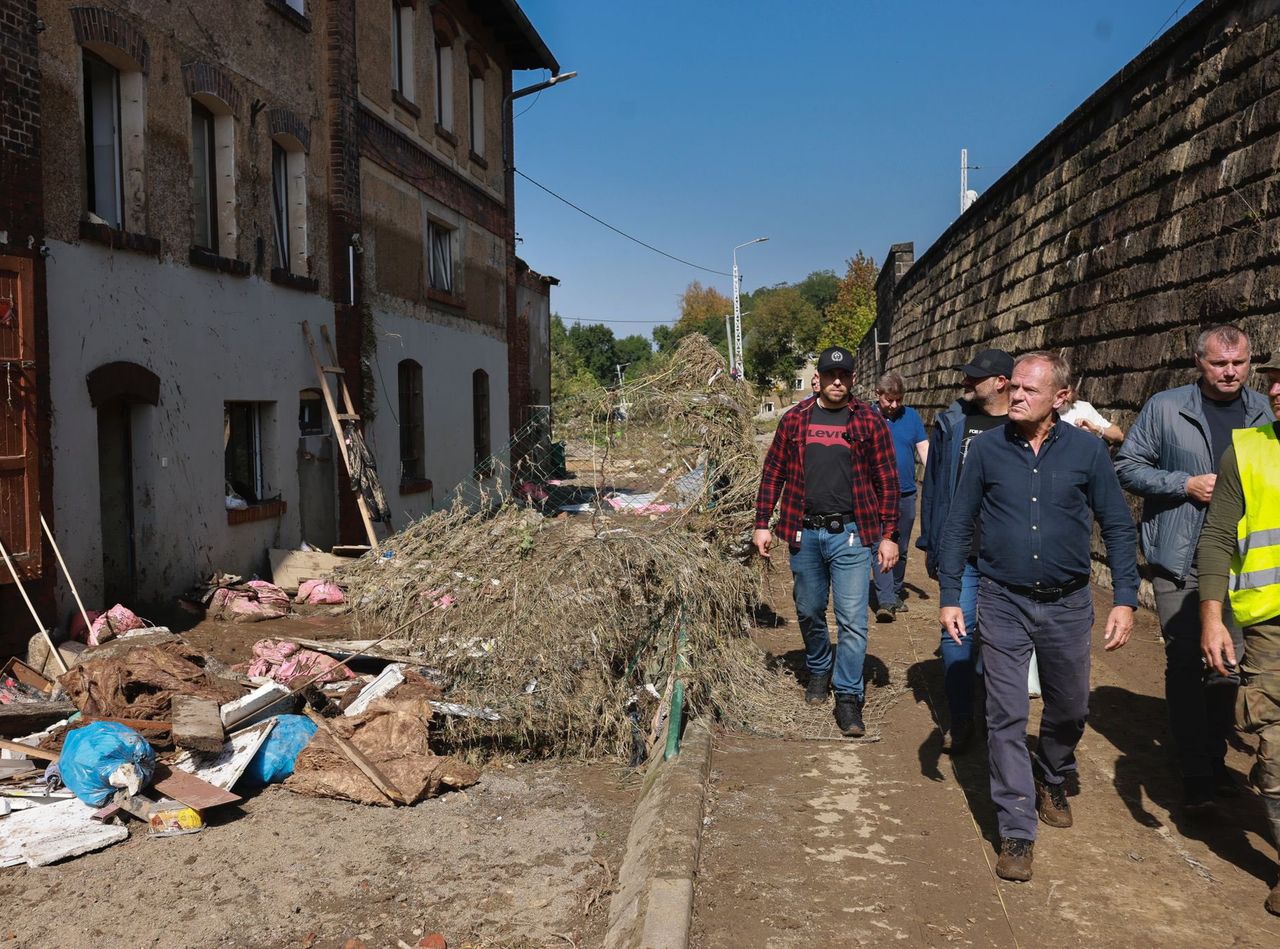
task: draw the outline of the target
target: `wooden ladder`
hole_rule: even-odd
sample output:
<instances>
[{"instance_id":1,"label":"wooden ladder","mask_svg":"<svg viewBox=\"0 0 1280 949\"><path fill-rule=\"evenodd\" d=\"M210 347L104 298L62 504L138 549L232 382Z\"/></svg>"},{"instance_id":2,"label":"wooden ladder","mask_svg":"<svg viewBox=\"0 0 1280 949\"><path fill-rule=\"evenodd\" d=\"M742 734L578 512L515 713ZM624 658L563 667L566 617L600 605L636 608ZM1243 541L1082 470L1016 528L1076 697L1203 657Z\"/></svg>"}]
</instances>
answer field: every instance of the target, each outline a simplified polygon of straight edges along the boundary
<instances>
[{"instance_id":1,"label":"wooden ladder","mask_svg":"<svg viewBox=\"0 0 1280 949\"><path fill-rule=\"evenodd\" d=\"M386 525L389 534L392 530L390 516L376 470L370 463L357 467L353 454L360 453L371 460L363 439L361 418L355 410L345 379L345 370L340 367L327 325L321 324L320 332L326 350L327 364L321 361L308 321L303 321L302 326L303 334L319 380L322 396L329 414L339 448L365 529L372 549L376 550L380 543L374 525L375 519L382 520ZM343 411L339 411L334 392L330 385L330 378L336 379L338 393L341 397ZM371 499L377 507L377 519L370 505Z\"/></svg>"}]
</instances>

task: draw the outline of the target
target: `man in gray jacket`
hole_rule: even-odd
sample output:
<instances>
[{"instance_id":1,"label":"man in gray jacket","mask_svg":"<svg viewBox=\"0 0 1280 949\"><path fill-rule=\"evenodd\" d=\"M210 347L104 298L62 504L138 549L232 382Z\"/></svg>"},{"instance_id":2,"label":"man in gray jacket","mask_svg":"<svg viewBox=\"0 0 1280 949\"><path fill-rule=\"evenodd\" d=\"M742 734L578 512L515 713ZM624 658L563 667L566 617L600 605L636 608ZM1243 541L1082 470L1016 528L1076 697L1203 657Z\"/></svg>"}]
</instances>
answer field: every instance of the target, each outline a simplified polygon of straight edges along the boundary
<instances>
[{"instance_id":1,"label":"man in gray jacket","mask_svg":"<svg viewBox=\"0 0 1280 949\"><path fill-rule=\"evenodd\" d=\"M1258 426L1270 419L1268 398L1245 386L1250 367L1250 342L1236 325L1217 325L1204 330L1197 342L1194 359L1201 378L1195 383L1158 393L1145 404L1116 457L1115 467L1122 486L1142 498L1141 545L1148 563L1166 650L1165 688L1170 724L1187 809L1198 810L1212 804L1215 796L1230 796L1239 793L1224 764L1228 734L1232 723L1237 680L1206 674L1199 646L1198 579L1195 559L1196 547L1213 490L1218 466L1235 429ZM1244 643L1235 644L1240 656Z\"/></svg>"}]
</instances>

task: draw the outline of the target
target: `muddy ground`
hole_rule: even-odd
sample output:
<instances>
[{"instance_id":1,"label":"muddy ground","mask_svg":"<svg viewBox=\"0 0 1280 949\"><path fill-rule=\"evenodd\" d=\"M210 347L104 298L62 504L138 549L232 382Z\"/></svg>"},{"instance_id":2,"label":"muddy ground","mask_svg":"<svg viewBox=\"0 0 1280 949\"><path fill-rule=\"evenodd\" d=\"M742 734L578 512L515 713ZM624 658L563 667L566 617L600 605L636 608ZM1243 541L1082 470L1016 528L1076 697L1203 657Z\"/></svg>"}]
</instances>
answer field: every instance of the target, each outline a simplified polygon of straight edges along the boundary
<instances>
[{"instance_id":1,"label":"muddy ground","mask_svg":"<svg viewBox=\"0 0 1280 949\"><path fill-rule=\"evenodd\" d=\"M897 700L880 704L878 742L814 741L723 735L717 741L691 944L699 949L742 947L835 947L896 944L915 946L1280 946L1280 921L1261 906L1277 870L1260 803L1251 793L1221 805L1215 818L1197 823L1185 819L1178 804L1179 784L1170 767L1163 698L1163 654L1154 613L1140 610L1134 638L1116 654L1094 649L1091 721L1079 750L1080 792L1072 800L1076 826L1065 830L1041 827L1032 883L1001 883L994 876L996 830L987 785L984 741L954 761L943 755L932 709L945 707L937 648L936 589L915 557L909 566L909 612L890 624L871 623L869 667L884 669L899 687ZM761 645L795 669L804 664L785 562L778 563L770 582L771 598L786 625L756 631ZM1241 779L1250 765L1248 740L1241 738L1227 762ZM1110 594L1096 590L1096 615L1105 619Z\"/></svg>"},{"instance_id":2,"label":"muddy ground","mask_svg":"<svg viewBox=\"0 0 1280 949\"><path fill-rule=\"evenodd\" d=\"M439 931L452 947L597 946L603 942L611 885L620 865L640 779L612 763L510 762L485 767L479 785L407 808L379 808L305 797L274 787L238 805L206 813L210 825L197 835L150 840L135 821L131 838L111 848L49 867L0 869L0 946L337 947L357 936L370 947L414 946L424 934ZM245 660L256 639L282 635L317 639L351 637L349 621L320 616L238 625L206 621L182 632L193 644L227 662ZM180 629L180 615L162 617Z\"/></svg>"}]
</instances>

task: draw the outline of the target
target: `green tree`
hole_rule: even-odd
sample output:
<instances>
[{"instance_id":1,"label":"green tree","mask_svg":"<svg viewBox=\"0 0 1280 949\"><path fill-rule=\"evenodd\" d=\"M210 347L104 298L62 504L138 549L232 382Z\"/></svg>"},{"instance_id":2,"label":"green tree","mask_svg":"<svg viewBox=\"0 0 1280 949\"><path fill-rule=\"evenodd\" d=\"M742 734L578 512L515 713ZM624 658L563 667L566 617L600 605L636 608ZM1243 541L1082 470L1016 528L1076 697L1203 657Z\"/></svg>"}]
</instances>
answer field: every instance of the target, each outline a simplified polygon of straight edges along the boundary
<instances>
[{"instance_id":1,"label":"green tree","mask_svg":"<svg viewBox=\"0 0 1280 949\"><path fill-rule=\"evenodd\" d=\"M856 348L873 324L876 316L875 284L878 273L874 259L859 250L856 255L848 260L846 275L840 280L836 300L828 307L814 349L822 349L836 344L852 350Z\"/></svg>"},{"instance_id":2,"label":"green tree","mask_svg":"<svg viewBox=\"0 0 1280 949\"><path fill-rule=\"evenodd\" d=\"M829 306L836 302L840 285L840 278L830 269L811 272L803 281L795 285L801 296L821 313L825 312Z\"/></svg>"},{"instance_id":3,"label":"green tree","mask_svg":"<svg viewBox=\"0 0 1280 949\"><path fill-rule=\"evenodd\" d=\"M744 361L747 378L763 388L772 388L775 383L790 379L795 370L801 366L810 348L800 341L816 336L822 318L819 312L794 286L785 286L754 295L744 343Z\"/></svg>"},{"instance_id":4,"label":"green tree","mask_svg":"<svg viewBox=\"0 0 1280 949\"><path fill-rule=\"evenodd\" d=\"M604 324L576 324L568 329L568 338L588 371L602 384L607 385L616 380L615 367L618 362L617 343L612 330Z\"/></svg>"},{"instance_id":5,"label":"green tree","mask_svg":"<svg viewBox=\"0 0 1280 949\"><path fill-rule=\"evenodd\" d=\"M705 287L698 281L692 281L679 298L680 316L672 327L655 327L654 338L661 352L669 352L680 339L695 332L704 334L727 357L728 343L725 328L725 316L732 313L732 300L712 287Z\"/></svg>"},{"instance_id":6,"label":"green tree","mask_svg":"<svg viewBox=\"0 0 1280 949\"><path fill-rule=\"evenodd\" d=\"M634 378L636 374L647 366L654 356L652 344L641 335L630 335L617 341L615 348L618 363L625 364L627 377Z\"/></svg>"},{"instance_id":7,"label":"green tree","mask_svg":"<svg viewBox=\"0 0 1280 949\"><path fill-rule=\"evenodd\" d=\"M586 367L569 337L569 332L559 314L552 314L550 329L551 369L551 384L553 401L575 396L598 386L599 382Z\"/></svg>"}]
</instances>

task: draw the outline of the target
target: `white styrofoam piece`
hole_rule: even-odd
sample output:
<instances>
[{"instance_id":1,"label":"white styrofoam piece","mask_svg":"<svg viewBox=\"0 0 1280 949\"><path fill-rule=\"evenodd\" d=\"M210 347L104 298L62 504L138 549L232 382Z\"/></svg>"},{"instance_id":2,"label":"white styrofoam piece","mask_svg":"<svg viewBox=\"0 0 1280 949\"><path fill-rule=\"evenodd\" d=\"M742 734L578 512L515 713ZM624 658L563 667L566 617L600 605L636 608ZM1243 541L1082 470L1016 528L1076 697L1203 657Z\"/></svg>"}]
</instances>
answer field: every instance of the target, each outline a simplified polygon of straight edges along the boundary
<instances>
[{"instance_id":1,"label":"white styrofoam piece","mask_svg":"<svg viewBox=\"0 0 1280 949\"><path fill-rule=\"evenodd\" d=\"M230 791L276 724L276 718L272 717L231 735L221 751L216 753L185 752L175 759L173 766L190 773L219 788Z\"/></svg>"},{"instance_id":2,"label":"white styrofoam piece","mask_svg":"<svg viewBox=\"0 0 1280 949\"><path fill-rule=\"evenodd\" d=\"M220 706L220 714L224 727L231 727L246 721L255 713L289 694L290 690L285 686L272 680L244 696Z\"/></svg>"},{"instance_id":3,"label":"white styrofoam piece","mask_svg":"<svg viewBox=\"0 0 1280 949\"><path fill-rule=\"evenodd\" d=\"M403 665L394 663L384 668L374 679L365 686L344 712L348 716L357 715L365 711L371 702L385 695L397 686L405 681L403 673Z\"/></svg>"},{"instance_id":4,"label":"white styrofoam piece","mask_svg":"<svg viewBox=\"0 0 1280 949\"><path fill-rule=\"evenodd\" d=\"M0 822L0 867L15 866L24 862L33 867L45 866L57 861L107 847L129 837L129 829L121 824L103 824L90 820L95 809L72 797L67 800L13 813Z\"/></svg>"}]
</instances>

